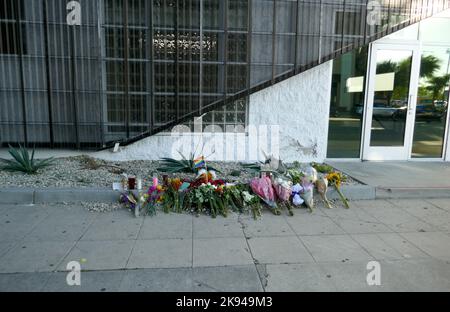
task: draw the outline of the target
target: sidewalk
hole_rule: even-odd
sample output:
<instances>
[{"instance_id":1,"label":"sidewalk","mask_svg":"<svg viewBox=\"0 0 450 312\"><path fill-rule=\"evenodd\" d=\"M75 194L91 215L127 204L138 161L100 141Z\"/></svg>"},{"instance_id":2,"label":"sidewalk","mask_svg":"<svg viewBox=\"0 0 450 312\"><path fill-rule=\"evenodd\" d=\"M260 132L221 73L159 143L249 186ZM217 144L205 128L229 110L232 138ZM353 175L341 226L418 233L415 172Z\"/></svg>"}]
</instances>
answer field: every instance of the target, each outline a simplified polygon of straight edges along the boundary
<instances>
[{"instance_id":1,"label":"sidewalk","mask_svg":"<svg viewBox=\"0 0 450 312\"><path fill-rule=\"evenodd\" d=\"M337 169L342 171L363 183L374 187L393 188L422 188L426 189L437 188L446 188L450 190L450 163L442 162L408 162L404 161L398 162L348 162L332 161L328 163Z\"/></svg>"},{"instance_id":2,"label":"sidewalk","mask_svg":"<svg viewBox=\"0 0 450 312\"><path fill-rule=\"evenodd\" d=\"M88 213L78 206L20 206L0 205L0 291L231 291L450 291L450 203L445 199L426 200L378 201L354 201L350 210L340 207L330 210L319 207L313 215L304 210L296 210L295 217L266 215L257 222L247 216L231 216L227 219L202 216L198 218L190 215L164 215L135 219L125 210L104 214ZM66 286L66 264L71 261L81 261L82 268L80 288ZM374 260L381 263L381 286L367 286L367 263Z\"/></svg>"}]
</instances>

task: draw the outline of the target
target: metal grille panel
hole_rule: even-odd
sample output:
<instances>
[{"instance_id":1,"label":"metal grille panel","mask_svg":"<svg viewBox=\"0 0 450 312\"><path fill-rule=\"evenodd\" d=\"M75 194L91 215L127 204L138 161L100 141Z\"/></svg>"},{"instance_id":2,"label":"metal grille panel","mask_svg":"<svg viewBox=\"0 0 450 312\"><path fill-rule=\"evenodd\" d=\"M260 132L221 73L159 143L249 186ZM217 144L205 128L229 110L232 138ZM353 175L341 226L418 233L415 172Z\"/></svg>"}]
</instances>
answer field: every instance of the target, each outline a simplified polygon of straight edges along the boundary
<instances>
[{"instance_id":1,"label":"metal grille panel","mask_svg":"<svg viewBox=\"0 0 450 312\"><path fill-rule=\"evenodd\" d=\"M449 8L449 0L292 0L80 0L81 25L68 25L67 17L73 8L66 6L71 1L51 0L0 0L0 141L1 145L18 144L78 148L102 148L117 142L128 144L220 108L218 113L204 118L208 122L217 122L226 125L243 119L245 100L251 94L402 28ZM373 25L366 22L372 15L379 16L379 23Z\"/></svg>"}]
</instances>

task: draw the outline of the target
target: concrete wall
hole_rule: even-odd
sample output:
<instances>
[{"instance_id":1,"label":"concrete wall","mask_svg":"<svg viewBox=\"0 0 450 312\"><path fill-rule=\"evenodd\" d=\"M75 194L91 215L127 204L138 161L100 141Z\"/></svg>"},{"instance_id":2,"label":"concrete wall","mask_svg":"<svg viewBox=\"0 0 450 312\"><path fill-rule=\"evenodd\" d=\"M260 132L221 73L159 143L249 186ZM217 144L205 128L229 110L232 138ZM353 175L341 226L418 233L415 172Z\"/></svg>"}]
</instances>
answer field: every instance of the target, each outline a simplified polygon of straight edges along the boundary
<instances>
[{"instance_id":1,"label":"concrete wall","mask_svg":"<svg viewBox=\"0 0 450 312\"><path fill-rule=\"evenodd\" d=\"M96 157L111 160L156 160L162 157L177 157L179 149L186 157L192 151L199 153L204 145L203 154L212 160L231 161L252 161L264 159L263 153L278 156L285 162L302 161L300 162L323 161L326 157L332 64L330 61L250 96L248 127L246 133L212 133L194 134L190 133L160 134L147 138L129 146L121 148L120 152L114 153L107 151L96 153Z\"/></svg>"}]
</instances>

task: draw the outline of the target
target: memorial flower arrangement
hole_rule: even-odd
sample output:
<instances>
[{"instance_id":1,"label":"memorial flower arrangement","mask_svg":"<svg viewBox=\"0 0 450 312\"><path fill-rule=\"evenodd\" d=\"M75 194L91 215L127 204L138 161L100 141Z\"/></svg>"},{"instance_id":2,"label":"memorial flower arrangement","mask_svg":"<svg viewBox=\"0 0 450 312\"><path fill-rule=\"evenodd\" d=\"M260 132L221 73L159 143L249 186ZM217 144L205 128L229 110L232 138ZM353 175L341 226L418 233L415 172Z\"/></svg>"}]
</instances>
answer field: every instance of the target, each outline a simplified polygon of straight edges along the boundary
<instances>
[{"instance_id":1,"label":"memorial flower arrangement","mask_svg":"<svg viewBox=\"0 0 450 312\"><path fill-rule=\"evenodd\" d=\"M192 157L192 161L186 161L185 172L195 169L195 176L192 180L176 177L170 178L164 176L162 185L158 182L158 178L154 178L151 186L144 191L130 190L121 194L120 202L135 212L137 217L141 211L153 216L159 208L165 213L181 213L185 211L197 214L206 214L215 218L219 216L227 217L231 211L241 213L250 213L255 219L259 218L263 207L267 208L274 214L279 216L284 208L290 216L294 215L295 208L306 206L313 213L314 205L314 194L316 190L326 206L332 208L331 204L327 197L328 186L334 187L338 193L346 208L350 208L348 201L342 193L340 188L344 178L342 174L334 171L325 166L318 167L319 171L312 166L287 169L276 173L262 169L259 173L262 177L257 177L246 183L230 183L217 177L217 171L209 169L203 156L196 158Z\"/></svg>"}]
</instances>

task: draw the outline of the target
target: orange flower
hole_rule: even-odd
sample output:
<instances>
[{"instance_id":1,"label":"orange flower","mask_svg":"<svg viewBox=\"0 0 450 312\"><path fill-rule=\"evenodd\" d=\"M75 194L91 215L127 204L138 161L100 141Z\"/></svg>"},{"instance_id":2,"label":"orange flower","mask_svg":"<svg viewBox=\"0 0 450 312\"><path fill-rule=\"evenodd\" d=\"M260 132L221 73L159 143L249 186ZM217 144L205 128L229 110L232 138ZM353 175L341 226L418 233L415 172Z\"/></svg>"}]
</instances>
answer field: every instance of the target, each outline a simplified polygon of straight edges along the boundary
<instances>
[{"instance_id":1,"label":"orange flower","mask_svg":"<svg viewBox=\"0 0 450 312\"><path fill-rule=\"evenodd\" d=\"M182 183L181 179L177 178L175 179L169 181L171 182L169 182L173 188L177 191L180 189L183 183Z\"/></svg>"}]
</instances>

